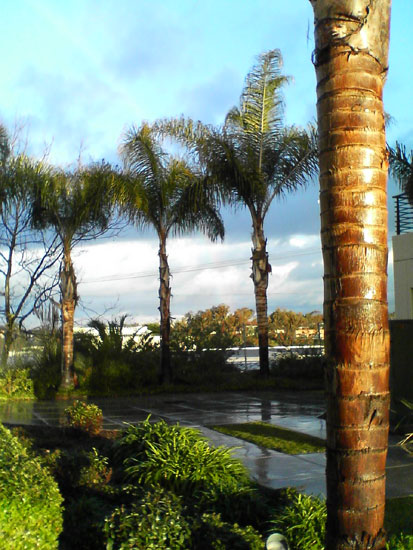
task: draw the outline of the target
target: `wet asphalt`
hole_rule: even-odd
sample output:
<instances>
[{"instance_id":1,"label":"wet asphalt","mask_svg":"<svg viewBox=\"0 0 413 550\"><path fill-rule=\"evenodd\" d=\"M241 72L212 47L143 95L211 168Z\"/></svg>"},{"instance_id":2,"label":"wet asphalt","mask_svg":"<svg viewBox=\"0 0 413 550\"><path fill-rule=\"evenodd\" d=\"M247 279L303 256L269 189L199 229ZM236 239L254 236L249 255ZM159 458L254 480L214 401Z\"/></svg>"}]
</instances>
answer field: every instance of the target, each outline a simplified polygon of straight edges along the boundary
<instances>
[{"instance_id":1,"label":"wet asphalt","mask_svg":"<svg viewBox=\"0 0 413 550\"><path fill-rule=\"evenodd\" d=\"M127 424L134 424L146 419L150 415L152 421L163 419L167 422L197 428L214 444L233 448L233 454L241 460L249 470L251 477L260 484L272 488L293 486L309 494L325 496L325 455L321 453L290 455L262 448L255 445L214 431L209 427L216 424L232 424L260 420L325 439L324 398L322 392L245 392L189 394L174 394L119 398L89 399L102 409L104 417L103 427L107 429L120 429ZM58 426L69 401L8 401L0 403L0 421L9 424ZM397 445L400 436L390 434L386 471L386 495L392 497L413 494L413 458Z\"/></svg>"}]
</instances>

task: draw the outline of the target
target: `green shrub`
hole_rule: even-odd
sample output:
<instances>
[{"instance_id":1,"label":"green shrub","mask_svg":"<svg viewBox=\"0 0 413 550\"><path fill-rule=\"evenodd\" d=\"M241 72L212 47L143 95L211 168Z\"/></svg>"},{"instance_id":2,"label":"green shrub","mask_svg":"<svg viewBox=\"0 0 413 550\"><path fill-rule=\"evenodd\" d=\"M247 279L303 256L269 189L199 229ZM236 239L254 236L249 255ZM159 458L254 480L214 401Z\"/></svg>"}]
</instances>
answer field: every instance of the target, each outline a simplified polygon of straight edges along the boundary
<instances>
[{"instance_id":1,"label":"green shrub","mask_svg":"<svg viewBox=\"0 0 413 550\"><path fill-rule=\"evenodd\" d=\"M287 495L289 499L289 503L279 511L273 524L276 530L282 533L287 538L289 545L292 550L324 550L325 526L327 515L325 502L320 499L302 494L293 489L289 489Z\"/></svg>"},{"instance_id":2,"label":"green shrub","mask_svg":"<svg viewBox=\"0 0 413 550\"><path fill-rule=\"evenodd\" d=\"M239 525L227 523L222 520L220 514L212 513L208 514L204 513L193 529L194 549L199 550L264 550L265 544L260 534L252 526L240 527Z\"/></svg>"},{"instance_id":3,"label":"green shrub","mask_svg":"<svg viewBox=\"0 0 413 550\"><path fill-rule=\"evenodd\" d=\"M289 378L314 379L323 379L324 375L324 371L326 364L326 356L301 356L293 352L281 355L271 362L271 373L273 376Z\"/></svg>"},{"instance_id":4,"label":"green shrub","mask_svg":"<svg viewBox=\"0 0 413 550\"><path fill-rule=\"evenodd\" d=\"M205 512L213 511L222 513L224 520L250 522L258 514L260 505L258 496L249 479L247 471L240 461L232 457L230 450L222 447L214 448L194 429L181 427L177 425L170 426L163 421L152 423L148 419L136 426L130 426L119 440L117 454L118 460L123 461L125 476L129 482L149 486L160 485L185 497L187 502Z\"/></svg>"},{"instance_id":5,"label":"green shrub","mask_svg":"<svg viewBox=\"0 0 413 550\"><path fill-rule=\"evenodd\" d=\"M58 547L58 537L62 529L62 512L61 507L62 499L57 486L47 469L42 467L40 459L36 458L5 427L0 424L0 539L2 543L2 550L25 550L29 549L50 550Z\"/></svg>"},{"instance_id":6,"label":"green shrub","mask_svg":"<svg viewBox=\"0 0 413 550\"><path fill-rule=\"evenodd\" d=\"M92 435L97 435L101 428L103 420L103 415L101 410L97 405L91 404L76 400L73 404L64 410L65 418L64 422L66 426Z\"/></svg>"},{"instance_id":7,"label":"green shrub","mask_svg":"<svg viewBox=\"0 0 413 550\"><path fill-rule=\"evenodd\" d=\"M0 381L0 398L27 399L33 399L35 396L33 382L30 377L30 373L29 369L23 368L10 368L1 374Z\"/></svg>"},{"instance_id":8,"label":"green shrub","mask_svg":"<svg viewBox=\"0 0 413 550\"><path fill-rule=\"evenodd\" d=\"M408 535L402 533L402 534L390 536L390 537L386 545L386 550L413 550L413 535Z\"/></svg>"},{"instance_id":9,"label":"green shrub","mask_svg":"<svg viewBox=\"0 0 413 550\"><path fill-rule=\"evenodd\" d=\"M112 470L109 465L109 461L107 457L100 454L96 448L92 448L90 452L86 453L86 457L88 461L88 465L81 467L79 474L79 484L91 488L104 486L110 481L112 474Z\"/></svg>"},{"instance_id":10,"label":"green shrub","mask_svg":"<svg viewBox=\"0 0 413 550\"><path fill-rule=\"evenodd\" d=\"M192 388L196 387L207 388L214 390L221 390L226 387L230 387L239 379L240 375L239 369L233 365L227 364L228 352L220 350L206 350L204 351L195 351L187 352L178 351L173 354L173 365L174 379L175 383L185 385Z\"/></svg>"},{"instance_id":11,"label":"green shrub","mask_svg":"<svg viewBox=\"0 0 413 550\"><path fill-rule=\"evenodd\" d=\"M61 345L60 338L51 333L48 338L46 335L42 340L43 346L41 353L34 357L34 363L31 368L31 376L34 386L34 393L38 399L50 399L54 397L60 385L61 379Z\"/></svg>"},{"instance_id":12,"label":"green shrub","mask_svg":"<svg viewBox=\"0 0 413 550\"><path fill-rule=\"evenodd\" d=\"M148 491L137 501L133 503L130 507L122 506L116 509L112 515L106 519L104 529L107 542L106 546L107 550L125 550L129 549L144 550L158 550L162 549L179 550L187 550L192 547L191 542L191 525L185 517L185 508L180 497L160 487L155 487Z\"/></svg>"}]
</instances>

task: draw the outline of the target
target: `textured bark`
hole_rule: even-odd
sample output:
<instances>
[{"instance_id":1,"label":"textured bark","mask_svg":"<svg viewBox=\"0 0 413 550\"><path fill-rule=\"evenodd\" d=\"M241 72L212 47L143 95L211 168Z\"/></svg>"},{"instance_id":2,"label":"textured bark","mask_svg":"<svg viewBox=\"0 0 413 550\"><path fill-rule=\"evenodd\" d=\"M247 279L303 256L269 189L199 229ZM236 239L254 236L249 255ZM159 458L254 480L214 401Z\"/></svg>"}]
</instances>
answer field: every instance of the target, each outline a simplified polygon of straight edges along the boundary
<instances>
[{"instance_id":1,"label":"textured bark","mask_svg":"<svg viewBox=\"0 0 413 550\"><path fill-rule=\"evenodd\" d=\"M263 222L261 218L253 216L253 227L252 240L253 244L252 253L252 272L251 277L253 281L256 305L260 368L261 376L269 376L268 326L267 298L268 278L268 273L272 270L268 260L268 254L266 250L266 240L264 236L263 226Z\"/></svg>"},{"instance_id":2,"label":"textured bark","mask_svg":"<svg viewBox=\"0 0 413 550\"><path fill-rule=\"evenodd\" d=\"M382 90L387 70L387 58L390 0L343 0L335 1L312 0L315 16L316 48L314 58L317 77L317 98L319 141L321 226L324 267L324 310L326 351L329 358L327 373L327 549L377 549L386 547L383 526L385 499L385 466L387 450L389 410L389 338L387 308L387 214L386 201L387 161L382 100Z\"/></svg>"},{"instance_id":3,"label":"textured bark","mask_svg":"<svg viewBox=\"0 0 413 550\"><path fill-rule=\"evenodd\" d=\"M161 385L170 383L172 379L172 375L170 351L170 300L171 296L170 279L170 274L166 249L166 236L163 232L159 234L160 242L159 253L160 265L159 269L160 275L160 287L159 291L160 305L160 331L161 341L160 345L161 349L160 378Z\"/></svg>"},{"instance_id":4,"label":"textured bark","mask_svg":"<svg viewBox=\"0 0 413 550\"><path fill-rule=\"evenodd\" d=\"M61 384L61 389L66 390L74 387L74 373L73 369L74 349L74 320L75 308L78 300L77 291L77 284L69 247L65 247L64 252L63 263L60 275L61 301L62 329L62 358L61 371L62 375Z\"/></svg>"}]
</instances>

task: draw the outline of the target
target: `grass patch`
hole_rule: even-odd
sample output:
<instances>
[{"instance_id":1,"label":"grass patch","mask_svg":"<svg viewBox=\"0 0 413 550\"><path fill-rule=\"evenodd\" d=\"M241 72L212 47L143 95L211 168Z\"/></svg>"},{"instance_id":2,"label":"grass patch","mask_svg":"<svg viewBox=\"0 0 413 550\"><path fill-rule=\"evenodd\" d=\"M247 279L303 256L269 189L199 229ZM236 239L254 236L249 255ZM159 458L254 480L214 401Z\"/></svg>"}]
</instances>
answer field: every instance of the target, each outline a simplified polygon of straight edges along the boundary
<instances>
[{"instance_id":1,"label":"grass patch","mask_svg":"<svg viewBox=\"0 0 413 550\"><path fill-rule=\"evenodd\" d=\"M259 446L271 449L288 454L300 454L320 452L325 452L325 441L319 438L266 423L257 421L248 423L238 424L214 425L211 428L222 433L251 442Z\"/></svg>"}]
</instances>

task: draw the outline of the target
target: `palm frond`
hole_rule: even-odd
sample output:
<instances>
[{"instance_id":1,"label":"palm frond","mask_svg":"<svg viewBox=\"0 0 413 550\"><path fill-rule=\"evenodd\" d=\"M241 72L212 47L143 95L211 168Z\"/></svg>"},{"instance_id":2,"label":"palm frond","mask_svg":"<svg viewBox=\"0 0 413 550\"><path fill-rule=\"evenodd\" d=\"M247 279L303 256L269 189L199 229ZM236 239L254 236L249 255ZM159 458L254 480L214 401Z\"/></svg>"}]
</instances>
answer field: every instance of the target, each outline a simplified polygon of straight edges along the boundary
<instances>
[{"instance_id":1,"label":"palm frond","mask_svg":"<svg viewBox=\"0 0 413 550\"><path fill-rule=\"evenodd\" d=\"M407 194L410 203L413 204L413 151L407 154L406 147L402 144L396 142L396 147L394 148L388 147L389 155L389 164L390 172L397 181L402 191Z\"/></svg>"},{"instance_id":2,"label":"palm frond","mask_svg":"<svg viewBox=\"0 0 413 550\"><path fill-rule=\"evenodd\" d=\"M126 172L129 176L130 194L126 202L130 218L138 227L154 226L158 233L171 231L178 234L198 229L208 234L207 220L202 217L204 211L218 209L211 186L203 185L208 179L198 166L198 170L186 160L172 157L163 150L159 142L165 135L198 148L202 135L206 138L210 131L200 123L194 123L189 119L182 118L176 121L172 120L159 121L153 126L144 125L138 129L133 128L126 136L122 149ZM135 197L140 197L141 203L137 204ZM210 234L215 236L216 230L212 229ZM223 225L218 232L220 236L223 231ZM217 221L211 216L211 223Z\"/></svg>"},{"instance_id":3,"label":"palm frond","mask_svg":"<svg viewBox=\"0 0 413 550\"><path fill-rule=\"evenodd\" d=\"M255 157L260 169L262 164L264 141L271 135L277 135L282 128L284 105L282 90L283 85L288 82L289 78L281 74L282 58L279 50L272 50L259 55L257 63L247 75L244 88L240 98L240 106L230 110L225 121L225 128L236 135L240 146L250 157Z\"/></svg>"}]
</instances>

